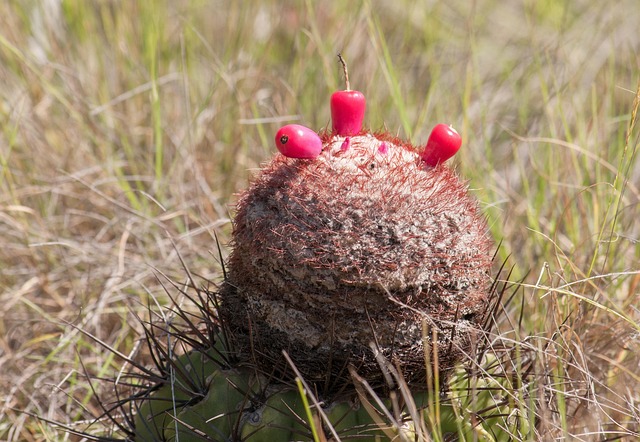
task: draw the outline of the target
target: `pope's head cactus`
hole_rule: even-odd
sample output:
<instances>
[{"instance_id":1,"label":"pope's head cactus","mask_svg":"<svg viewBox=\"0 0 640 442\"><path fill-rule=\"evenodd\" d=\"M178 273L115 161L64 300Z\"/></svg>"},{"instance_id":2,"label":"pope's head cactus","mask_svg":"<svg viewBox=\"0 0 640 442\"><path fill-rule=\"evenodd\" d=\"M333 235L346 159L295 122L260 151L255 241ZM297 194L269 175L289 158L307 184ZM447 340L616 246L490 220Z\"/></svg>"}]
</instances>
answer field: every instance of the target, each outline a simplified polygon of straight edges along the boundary
<instances>
[{"instance_id":1,"label":"pope's head cactus","mask_svg":"<svg viewBox=\"0 0 640 442\"><path fill-rule=\"evenodd\" d=\"M492 322L484 318L502 292L490 283L491 247L486 224L464 183L445 165L442 154L433 168L414 147L388 135L363 132L351 137L334 134L317 137L305 129L302 137L290 127L279 136L295 142L266 166L248 191L241 196L235 223L233 250L219 296L193 285L179 292L198 308L196 313L175 306L178 321L145 324L146 341L155 370L127 358L136 369L128 375L137 381L123 384L128 396L119 391L115 405L107 405L104 412L126 435L126 441L189 441L204 440L250 442L289 440L428 440L429 434L470 439L489 432L510 440L514 434L529 434L530 416L501 398L516 375L504 371L513 365L489 354L484 334L490 332ZM435 368L448 371L443 394L431 388L428 375ZM476 341L481 346L474 361L456 371L450 370L466 353L473 354ZM299 158L299 152L306 152L306 138L322 146L317 156ZM295 374L314 385L287 377L285 359L296 367ZM375 388L383 385L399 386L391 392ZM441 142L435 149L451 150Z\"/></svg>"},{"instance_id":2,"label":"pope's head cactus","mask_svg":"<svg viewBox=\"0 0 640 442\"><path fill-rule=\"evenodd\" d=\"M398 364L408 382L425 383L425 351L438 348L438 369L448 369L472 348L473 334L482 321L488 303L491 257L486 223L464 182L447 166L428 167L416 148L388 135L363 133L347 138L337 135L323 135L323 152L312 161L275 156L239 200L233 233L233 249L228 266L228 276L221 290L220 314L238 351L255 360L268 372L280 363L285 349L307 380L334 383L345 376L347 364L351 364L372 383L382 379L375 355L376 351ZM425 329L437 330L437 343L430 340L432 332Z\"/></svg>"},{"instance_id":3,"label":"pope's head cactus","mask_svg":"<svg viewBox=\"0 0 640 442\"><path fill-rule=\"evenodd\" d=\"M265 167L250 188L240 196L234 225L232 250L223 282L217 294L193 287L196 297L180 289L199 311L196 315L176 305L174 312L183 324L174 322L145 324L146 341L155 370L127 358L135 370L129 375L137 381L123 387L132 392L105 408L105 413L127 436L127 440L147 441L208 440L232 441L317 440L424 440L430 432L472 438L492 427L504 429L509 438L529 425L527 414L511 423L515 411L504 401L482 401L467 392L476 390L475 377L463 369L441 384L450 388L448 397L439 394L429 376L438 373L445 378L465 355L475 355L475 343L482 345L474 362L485 361L488 341L479 335L490 331L492 323L486 317L497 291L490 278L491 256L487 225L467 187L451 169L442 164L461 147L460 135L446 125L436 125L424 150L384 133L374 134L362 129L366 101L362 93L350 90L346 65L342 59L348 89L334 93L331 100L332 132L321 135L301 125L286 125L277 132L274 142L280 153ZM507 386L480 384L488 400ZM470 409L479 403L484 411L500 410L496 416L485 418ZM287 374L291 364L296 377L295 383ZM383 386L399 387L384 392Z\"/></svg>"}]
</instances>

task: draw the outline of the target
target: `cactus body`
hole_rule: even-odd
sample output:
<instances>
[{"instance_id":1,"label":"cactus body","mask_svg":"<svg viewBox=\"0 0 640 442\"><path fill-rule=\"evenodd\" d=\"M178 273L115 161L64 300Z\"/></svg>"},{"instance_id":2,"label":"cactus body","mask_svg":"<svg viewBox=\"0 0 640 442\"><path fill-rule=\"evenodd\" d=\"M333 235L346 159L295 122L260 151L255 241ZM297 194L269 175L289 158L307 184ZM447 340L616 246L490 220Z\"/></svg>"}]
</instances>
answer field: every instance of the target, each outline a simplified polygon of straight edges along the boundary
<instances>
[{"instance_id":1,"label":"cactus body","mask_svg":"<svg viewBox=\"0 0 640 442\"><path fill-rule=\"evenodd\" d=\"M149 391L147 396L142 398L135 419L135 440L139 442L192 442L206 440L225 442L258 442L313 441L311 428L298 390L256 374L255 370L245 367L229 368L211 358L212 352L201 353L197 351L178 357L173 380L167 379ZM440 421L434 421L429 417L435 414L435 400L424 392L413 392L411 398L402 397L401 404L410 401L417 408L420 421L411 422L408 407L400 408L400 416L396 416L398 427L388 421L377 405L369 411L353 395L323 402L323 410L331 424L324 421L320 430L330 441L332 433L329 425L341 440L375 441L401 439L400 433L414 441L416 425L422 425L423 434L462 435L464 441L490 434L500 440L509 440L515 435L525 437L531 430L528 414L504 398L504 393L512 388L507 378L500 382L495 378L471 378L460 368L451 378L447 398L441 397L437 413ZM180 387L181 381L190 377L193 384L203 381L203 390L189 397ZM388 398L382 401L387 411L395 409ZM481 417L476 414L477 410L489 410ZM471 396L470 391L479 392Z\"/></svg>"},{"instance_id":2,"label":"cactus body","mask_svg":"<svg viewBox=\"0 0 640 442\"><path fill-rule=\"evenodd\" d=\"M135 418L136 441L142 442L175 441L190 442L203 440L260 442L265 441L313 441L310 424L299 392L291 386L268 381L265 377L248 368L238 368L230 369L213 361L210 353L193 352L177 358L175 380L167 379L156 388L150 390L147 397L143 398ZM356 406L350 399L330 403L324 410L340 438L357 435L359 440L373 440L386 434L380 429L364 407ZM196 383L202 380L204 389L199 396L187 397L177 385L179 379L190 377Z\"/></svg>"}]
</instances>

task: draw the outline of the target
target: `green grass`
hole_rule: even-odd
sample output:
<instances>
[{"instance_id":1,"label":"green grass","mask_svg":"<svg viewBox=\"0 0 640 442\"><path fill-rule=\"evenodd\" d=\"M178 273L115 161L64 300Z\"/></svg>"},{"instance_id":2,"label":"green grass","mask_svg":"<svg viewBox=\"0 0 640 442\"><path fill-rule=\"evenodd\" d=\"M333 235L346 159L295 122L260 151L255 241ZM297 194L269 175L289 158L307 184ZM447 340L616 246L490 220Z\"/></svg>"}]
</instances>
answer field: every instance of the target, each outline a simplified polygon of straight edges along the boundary
<instances>
[{"instance_id":1,"label":"green grass","mask_svg":"<svg viewBox=\"0 0 640 442\"><path fill-rule=\"evenodd\" d=\"M523 316L513 307L500 331L522 351L534 356L539 376L534 384L518 386L514 401L522 410L533 407L527 396L549 396L536 410L540 422L530 440L559 438L589 440L633 434L640 430L638 358L640 248L637 98L640 44L637 34L640 13L634 0L619 1L614 8L600 1L450 1L262 2L152 1L129 2L85 1L42 2L10 0L0 3L0 303L0 392L0 440L71 440L57 428L32 418L25 412L85 429L98 409L96 395L84 375L116 376L123 362L76 330L78 326L122 352L144 361L147 355L136 346L141 332L132 312L145 316L148 301L164 312L169 302L156 275L162 271L178 282L186 279L179 256L193 273L218 282L221 277L214 236L228 243L234 194L245 187L256 168L276 152L271 140L280 125L295 121L321 131L329 122L329 96L343 82L335 54L340 51L349 62L351 85L368 96L367 125L376 130L383 128L421 145L437 122L451 123L462 132L464 144L454 163L480 200L499 248L498 258L514 266L513 279L525 282L513 304L523 304ZM108 421L91 425L96 432L108 433Z\"/></svg>"}]
</instances>

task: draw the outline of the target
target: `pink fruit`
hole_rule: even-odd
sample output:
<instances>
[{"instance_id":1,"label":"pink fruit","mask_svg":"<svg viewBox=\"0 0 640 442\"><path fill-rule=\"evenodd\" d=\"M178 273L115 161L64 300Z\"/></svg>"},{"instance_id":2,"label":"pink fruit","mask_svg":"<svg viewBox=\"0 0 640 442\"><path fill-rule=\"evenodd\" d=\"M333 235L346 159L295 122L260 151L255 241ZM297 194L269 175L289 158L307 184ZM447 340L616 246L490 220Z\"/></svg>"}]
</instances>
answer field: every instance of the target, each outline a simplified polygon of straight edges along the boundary
<instances>
[{"instance_id":1,"label":"pink fruit","mask_svg":"<svg viewBox=\"0 0 640 442\"><path fill-rule=\"evenodd\" d=\"M330 100L333 131L337 134L344 136L356 135L361 132L366 105L366 100L364 96L361 92L352 90L345 90L333 93Z\"/></svg>"},{"instance_id":2,"label":"pink fruit","mask_svg":"<svg viewBox=\"0 0 640 442\"><path fill-rule=\"evenodd\" d=\"M446 161L454 155L460 148L462 140L458 132L450 126L443 124L437 124L432 131L422 155L423 160L429 167L434 167L438 164Z\"/></svg>"},{"instance_id":3,"label":"pink fruit","mask_svg":"<svg viewBox=\"0 0 640 442\"><path fill-rule=\"evenodd\" d=\"M276 146L283 155L292 158L314 159L319 156L322 150L322 141L316 132L304 126L295 124L290 124L279 129L275 137Z\"/></svg>"},{"instance_id":4,"label":"pink fruit","mask_svg":"<svg viewBox=\"0 0 640 442\"><path fill-rule=\"evenodd\" d=\"M361 132L366 106L366 100L364 96L361 92L354 90L350 90L347 66L342 56L338 54L341 63L342 63L345 76L346 90L338 91L332 94L330 102L333 131L337 134L344 136L356 135Z\"/></svg>"}]
</instances>

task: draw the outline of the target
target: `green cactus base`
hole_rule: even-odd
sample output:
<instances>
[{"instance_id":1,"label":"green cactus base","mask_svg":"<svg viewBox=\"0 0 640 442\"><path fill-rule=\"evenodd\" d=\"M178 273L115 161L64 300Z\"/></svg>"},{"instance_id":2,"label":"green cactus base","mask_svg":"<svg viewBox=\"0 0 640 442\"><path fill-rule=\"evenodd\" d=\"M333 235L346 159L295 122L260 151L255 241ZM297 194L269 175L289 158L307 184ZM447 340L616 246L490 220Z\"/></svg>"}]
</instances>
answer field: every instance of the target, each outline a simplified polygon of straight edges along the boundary
<instances>
[{"instance_id":1,"label":"green cactus base","mask_svg":"<svg viewBox=\"0 0 640 442\"><path fill-rule=\"evenodd\" d=\"M151 388L137 402L138 410L134 420L136 441L175 441L186 442L207 440L222 441L274 442L279 441L314 441L314 431L319 440L346 440L369 441L396 440L401 441L428 440L447 436L459 440L509 440L513 437L521 438L528 433L530 426L527 416L508 399L508 386L495 379L478 379L470 377L460 368L449 381L447 393L438 395L438 400L425 392L418 392L405 397L398 393L384 399L354 394L345 396L338 400L320 401L321 413L309 398L303 397L296 386L276 382L248 367L229 367L220 361L220 348L213 348L208 351L195 351L179 356L169 363L169 377Z\"/></svg>"},{"instance_id":2,"label":"green cactus base","mask_svg":"<svg viewBox=\"0 0 640 442\"><path fill-rule=\"evenodd\" d=\"M257 442L268 441L313 440L313 434L302 397L296 387L269 381L267 377L246 367L228 368L216 362L215 351L203 353L195 351L178 357L171 366L174 376L151 389L142 400L135 418L136 441L198 441L207 440L228 441L232 440ZM387 440L386 434L363 407L356 402L345 400L327 404L322 408L334 431L343 440L356 436L365 440ZM323 427L316 430L324 432Z\"/></svg>"}]
</instances>

